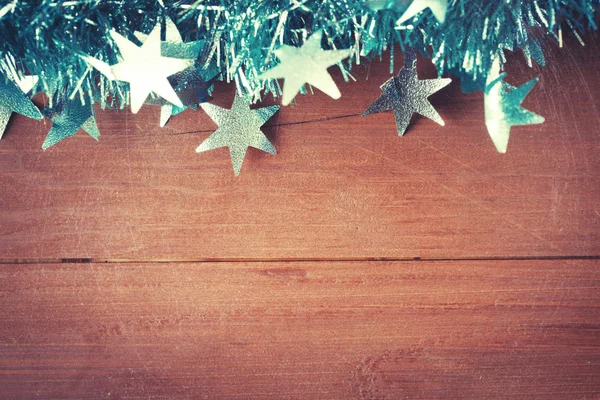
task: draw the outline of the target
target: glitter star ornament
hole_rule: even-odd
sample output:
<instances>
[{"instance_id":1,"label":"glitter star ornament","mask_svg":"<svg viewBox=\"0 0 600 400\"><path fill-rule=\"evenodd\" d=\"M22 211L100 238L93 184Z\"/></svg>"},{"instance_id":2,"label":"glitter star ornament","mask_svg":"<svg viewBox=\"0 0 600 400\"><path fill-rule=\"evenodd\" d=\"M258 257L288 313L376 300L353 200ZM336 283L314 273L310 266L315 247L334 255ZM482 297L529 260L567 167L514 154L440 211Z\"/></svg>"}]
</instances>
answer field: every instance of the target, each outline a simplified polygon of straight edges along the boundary
<instances>
[{"instance_id":1,"label":"glitter star ornament","mask_svg":"<svg viewBox=\"0 0 600 400\"><path fill-rule=\"evenodd\" d=\"M284 106L290 103L303 86L307 83L319 89L334 99L339 99L341 94L335 83L327 71L327 68L342 61L353 53L353 49L325 51L320 47L323 35L322 30L312 34L300 48L286 45L274 50L274 54L280 59L280 64L262 74L258 79L276 79L283 78L285 82L283 91L282 102Z\"/></svg>"},{"instance_id":2,"label":"glitter star ornament","mask_svg":"<svg viewBox=\"0 0 600 400\"><path fill-rule=\"evenodd\" d=\"M93 111L93 106L90 104L82 104L79 99L74 99L67 102L58 104L54 107L45 109L44 113L53 123L42 146L44 150L58 143L68 137L74 136L80 128L98 141L100 134L98 129Z\"/></svg>"},{"instance_id":3,"label":"glitter star ornament","mask_svg":"<svg viewBox=\"0 0 600 400\"><path fill-rule=\"evenodd\" d=\"M444 23L447 11L448 4L448 0L413 0L407 9L397 22L396 24L400 25L409 20L424 10L429 8L435 17L440 23Z\"/></svg>"},{"instance_id":4,"label":"glitter star ornament","mask_svg":"<svg viewBox=\"0 0 600 400\"><path fill-rule=\"evenodd\" d=\"M276 150L261 130L260 127L278 111L279 106L272 106L255 109L250 109L251 102L249 98L236 95L230 110L208 103L201 104L202 109L213 119L219 128L204 141L195 151L201 152L228 146L232 160L234 175L239 175L248 147L253 147L271 154L276 154Z\"/></svg>"},{"instance_id":5,"label":"glitter star ornament","mask_svg":"<svg viewBox=\"0 0 600 400\"><path fill-rule=\"evenodd\" d=\"M545 119L543 117L521 107L523 101L538 80L537 78L534 79L517 88L503 81L505 73L500 74L500 61L496 59L489 74L484 96L484 103L486 126L489 134L498 152L502 153L506 153L510 134L511 127L517 125L526 125L543 123Z\"/></svg>"},{"instance_id":6,"label":"glitter star ornament","mask_svg":"<svg viewBox=\"0 0 600 400\"><path fill-rule=\"evenodd\" d=\"M87 61L110 79L128 82L130 86L130 101L132 113L137 113L151 92L152 92L179 107L183 108L183 105L167 78L172 75L182 71L194 64L194 60L161 56L160 24L157 24L141 47L139 47L115 31L111 31L111 36L119 49L122 61L115 65L110 66L99 60L89 57L84 57Z\"/></svg>"},{"instance_id":7,"label":"glitter star ornament","mask_svg":"<svg viewBox=\"0 0 600 400\"><path fill-rule=\"evenodd\" d=\"M397 130L400 136L404 135L407 128L414 113L417 113L430 119L443 126L444 122L433 106L429 102L428 97L450 84L451 79L447 78L429 79L421 80L418 78L416 66L416 51L412 50L408 50L404 55L405 64L396 77L391 78L381 86L383 94L371 104L363 114L365 116L370 114L393 110L395 115Z\"/></svg>"},{"instance_id":8,"label":"glitter star ornament","mask_svg":"<svg viewBox=\"0 0 600 400\"><path fill-rule=\"evenodd\" d=\"M13 112L15 112L30 118L41 120L43 116L36 106L31 101L26 95L20 86L19 86L0 73L0 140L3 135L9 120ZM23 89L31 89L24 86Z\"/></svg>"}]
</instances>

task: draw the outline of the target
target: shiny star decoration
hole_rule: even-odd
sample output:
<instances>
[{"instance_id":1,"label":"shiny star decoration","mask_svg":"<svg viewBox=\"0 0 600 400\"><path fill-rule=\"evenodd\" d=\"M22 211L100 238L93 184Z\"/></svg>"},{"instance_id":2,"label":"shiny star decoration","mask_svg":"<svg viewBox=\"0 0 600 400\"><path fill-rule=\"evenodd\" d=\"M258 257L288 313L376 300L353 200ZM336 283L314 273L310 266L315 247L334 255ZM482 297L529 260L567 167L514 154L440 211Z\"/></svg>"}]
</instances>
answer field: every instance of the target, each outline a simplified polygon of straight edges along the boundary
<instances>
[{"instance_id":1,"label":"shiny star decoration","mask_svg":"<svg viewBox=\"0 0 600 400\"><path fill-rule=\"evenodd\" d=\"M161 56L160 26L159 22L149 35L143 45L139 47L115 31L111 31L111 36L117 45L123 60L117 64L110 66L103 62L91 57L84 57L85 60L110 79L128 82L130 86L130 100L132 113L137 113L147 98L152 92L179 107L183 108L183 105L167 78L172 75L182 71L194 64L194 60Z\"/></svg>"},{"instance_id":2,"label":"shiny star decoration","mask_svg":"<svg viewBox=\"0 0 600 400\"><path fill-rule=\"evenodd\" d=\"M321 30L311 35L300 48L284 45L273 52L280 59L280 64L262 74L258 79L278 79L282 77L285 81L282 99L282 105L288 105L304 85L307 83L319 89L334 99L339 99L341 94L335 83L327 71L327 68L342 61L353 53L353 49L325 51L320 47L323 35Z\"/></svg>"},{"instance_id":3,"label":"shiny star decoration","mask_svg":"<svg viewBox=\"0 0 600 400\"><path fill-rule=\"evenodd\" d=\"M30 118L41 120L43 117L41 113L38 109L26 95L20 86L9 79L0 73L0 140L3 135L9 120L13 112L15 112ZM28 89L27 92L32 88L30 87L23 86L23 89ZM18 81L19 84L28 85L27 83L22 83Z\"/></svg>"},{"instance_id":4,"label":"shiny star decoration","mask_svg":"<svg viewBox=\"0 0 600 400\"><path fill-rule=\"evenodd\" d=\"M93 110L93 105L89 104L83 104L78 98L64 102L60 102L52 108L47 108L43 111L47 118L51 120L53 124L42 146L44 150L58 143L68 137L74 136L80 128L98 141L100 134L96 122Z\"/></svg>"},{"instance_id":5,"label":"shiny star decoration","mask_svg":"<svg viewBox=\"0 0 600 400\"><path fill-rule=\"evenodd\" d=\"M396 23L398 26L411 19L418 14L427 8L429 8L435 17L442 25L445 21L447 10L448 4L448 0L413 0L408 8Z\"/></svg>"},{"instance_id":6,"label":"shiny star decoration","mask_svg":"<svg viewBox=\"0 0 600 400\"><path fill-rule=\"evenodd\" d=\"M383 94L371 104L363 114L365 116L370 114L393 110L395 115L397 130L400 136L404 135L412 117L413 113L417 113L430 119L443 126L444 122L433 106L429 102L428 97L450 84L451 79L445 78L419 80L416 67L416 51L412 50L408 50L404 54L405 65L400 71L397 76L390 79L381 86Z\"/></svg>"},{"instance_id":7,"label":"shiny star decoration","mask_svg":"<svg viewBox=\"0 0 600 400\"><path fill-rule=\"evenodd\" d=\"M230 110L206 103L200 105L213 120L220 127L204 141L195 151L201 152L223 147L228 147L232 161L234 174L239 175L248 147L253 147L271 154L276 154L276 150L261 130L260 127L278 111L278 105L254 109L250 109L251 99L237 95Z\"/></svg>"},{"instance_id":8,"label":"shiny star decoration","mask_svg":"<svg viewBox=\"0 0 600 400\"><path fill-rule=\"evenodd\" d=\"M503 81L507 73L500 73L500 63L497 58L492 65L492 69L488 77L484 98L485 117L487 130L498 152L506 154L510 133L511 126L522 125L539 124L544 122L545 118L521 107L523 101L533 87L537 83L538 78L533 79L519 87L515 87Z\"/></svg>"}]
</instances>

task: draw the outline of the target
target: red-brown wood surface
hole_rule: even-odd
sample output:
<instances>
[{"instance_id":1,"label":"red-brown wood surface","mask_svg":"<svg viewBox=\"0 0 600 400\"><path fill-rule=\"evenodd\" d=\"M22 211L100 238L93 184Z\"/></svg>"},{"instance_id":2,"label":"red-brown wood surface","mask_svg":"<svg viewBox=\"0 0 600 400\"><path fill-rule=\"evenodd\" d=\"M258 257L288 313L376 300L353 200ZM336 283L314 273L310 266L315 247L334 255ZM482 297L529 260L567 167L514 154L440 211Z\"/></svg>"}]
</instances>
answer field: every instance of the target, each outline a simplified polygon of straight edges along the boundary
<instances>
[{"instance_id":1,"label":"red-brown wood surface","mask_svg":"<svg viewBox=\"0 0 600 400\"><path fill-rule=\"evenodd\" d=\"M0 330L0 384L4 389L2 398L84 399L89 398L172 399L176 398L243 399L467 399L591 399L600 396L600 368L599 323L600 271L598 261L474 261L466 262L351 262L154 264L57 264L4 266L0 275L0 295L4 315Z\"/></svg>"},{"instance_id":2,"label":"red-brown wood surface","mask_svg":"<svg viewBox=\"0 0 600 400\"><path fill-rule=\"evenodd\" d=\"M227 149L198 154L194 150L217 126L201 111L188 111L172 119L164 130L158 127L158 109L146 105L138 115L98 111L100 143L81 132L44 152L40 148L50 124L14 116L0 144L0 399L23 399L596 399L600 398L600 111L600 50L597 35L585 37L586 48L569 38L564 49L548 46L546 68L527 69L520 56L514 57L508 81L518 85L537 75L542 79L523 104L546 118L544 125L513 127L508 155L497 154L485 130L482 93L461 94L457 82L431 99L446 121L444 128L422 118L416 119L405 137L397 138L392 113L360 117L361 112L380 94L379 85L389 78L387 60L352 70L357 82L345 83L332 68L343 95L337 102L320 93L299 97L295 107L283 108L264 129L279 151L276 157L250 149L239 178L233 176ZM234 95L231 86L218 85L213 102L228 107ZM414 259L423 261L378 262L372 259ZM423 77L435 72L423 61Z\"/></svg>"},{"instance_id":3,"label":"red-brown wood surface","mask_svg":"<svg viewBox=\"0 0 600 400\"><path fill-rule=\"evenodd\" d=\"M359 116L380 93L379 85L389 78L387 61L357 68L354 73L359 82L345 83L339 78L343 99L335 101L320 93L299 97L295 107L282 108L265 131L280 152L276 157L251 148L239 178L234 177L227 148L197 155L195 148L217 127L203 111L188 111L176 117L163 129L158 127L158 107L146 106L139 114L98 112L98 123L102 134L99 144L82 132L44 152L40 147L50 124L15 116L0 145L0 239L0 258L232 258L279 258L416 257L480 257L600 255L599 152L600 49L594 35L583 48L574 40L564 49L548 48L549 68L528 69L521 58L516 56L509 81L518 85L539 74L541 81L524 103L526 107L546 117L546 124L513 128L508 154L498 154L485 130L482 93L460 94L458 83L431 99L448 124L443 128L424 118L417 118L405 137L396 136L393 114L385 113L365 117ZM214 102L229 107L233 94L232 87L218 86Z\"/></svg>"}]
</instances>

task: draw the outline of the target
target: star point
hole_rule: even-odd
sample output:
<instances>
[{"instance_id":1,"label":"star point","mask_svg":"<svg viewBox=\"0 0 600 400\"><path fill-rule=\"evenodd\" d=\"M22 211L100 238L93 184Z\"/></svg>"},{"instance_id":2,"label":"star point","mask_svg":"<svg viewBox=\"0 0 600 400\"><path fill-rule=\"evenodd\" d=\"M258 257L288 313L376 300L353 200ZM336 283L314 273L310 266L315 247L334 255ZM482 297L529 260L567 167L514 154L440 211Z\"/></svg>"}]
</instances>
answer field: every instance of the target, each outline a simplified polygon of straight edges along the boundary
<instances>
[{"instance_id":1,"label":"star point","mask_svg":"<svg viewBox=\"0 0 600 400\"><path fill-rule=\"evenodd\" d=\"M400 25L409 20L427 8L429 8L435 17L442 25L445 21L447 10L448 4L448 0L413 0L410 5L397 22L396 24Z\"/></svg>"}]
</instances>

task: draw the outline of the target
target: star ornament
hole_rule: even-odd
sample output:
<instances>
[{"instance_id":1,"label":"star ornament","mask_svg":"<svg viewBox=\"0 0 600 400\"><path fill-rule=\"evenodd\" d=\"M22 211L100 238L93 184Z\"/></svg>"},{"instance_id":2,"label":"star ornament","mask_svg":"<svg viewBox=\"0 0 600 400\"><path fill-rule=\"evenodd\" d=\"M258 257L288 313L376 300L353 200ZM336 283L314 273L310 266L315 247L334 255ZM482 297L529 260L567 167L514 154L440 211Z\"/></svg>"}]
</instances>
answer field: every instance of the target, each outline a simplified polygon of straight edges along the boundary
<instances>
[{"instance_id":1,"label":"star ornament","mask_svg":"<svg viewBox=\"0 0 600 400\"><path fill-rule=\"evenodd\" d=\"M55 107L45 109L44 113L53 123L42 146L44 150L58 143L64 139L75 135L79 129L83 129L87 133L95 139L98 140L100 133L98 129L93 111L93 104L84 105L79 99L73 99L56 105Z\"/></svg>"},{"instance_id":2,"label":"star ornament","mask_svg":"<svg viewBox=\"0 0 600 400\"><path fill-rule=\"evenodd\" d=\"M285 82L283 91L282 102L284 106L290 103L303 86L307 83L319 89L334 99L339 99L341 94L335 83L327 71L327 68L342 61L353 53L353 49L325 51L320 47L323 34L322 30L312 34L300 48L285 45L273 51L282 63L260 75L259 79L276 79L283 78Z\"/></svg>"},{"instance_id":3,"label":"star ornament","mask_svg":"<svg viewBox=\"0 0 600 400\"><path fill-rule=\"evenodd\" d=\"M448 0L413 0L411 4L397 22L397 26L398 26L411 19L418 14L424 10L429 8L435 17L440 23L444 24L447 11L448 4Z\"/></svg>"},{"instance_id":4,"label":"star ornament","mask_svg":"<svg viewBox=\"0 0 600 400\"><path fill-rule=\"evenodd\" d=\"M539 78L535 78L519 87L516 88L509 84L503 81L506 74L500 74L500 65L498 60L496 59L493 64L488 80L484 96L484 105L486 125L489 134L496 148L499 153L506 153L509 140L511 126L522 125L539 124L545 121L543 117L521 107L522 102L537 82Z\"/></svg>"},{"instance_id":5,"label":"star ornament","mask_svg":"<svg viewBox=\"0 0 600 400\"><path fill-rule=\"evenodd\" d=\"M228 146L235 176L239 175L248 147L253 147L271 154L276 154L276 150L259 128L278 111L279 106L272 106L255 109L250 109L251 99L236 95L230 110L207 103L200 105L219 127L216 131L207 138L195 151L202 152Z\"/></svg>"},{"instance_id":6,"label":"star ornament","mask_svg":"<svg viewBox=\"0 0 600 400\"><path fill-rule=\"evenodd\" d=\"M393 110L394 111L398 135L403 136L409 124L413 114L417 113L430 119L443 126L444 122L441 117L435 109L429 102L428 97L450 84L451 79L445 78L419 80L416 68L416 51L410 50L405 53L405 64L396 77L391 78L381 86L383 94L371 104L363 114L365 116L376 113Z\"/></svg>"},{"instance_id":7,"label":"star ornament","mask_svg":"<svg viewBox=\"0 0 600 400\"><path fill-rule=\"evenodd\" d=\"M161 55L160 24L157 24L141 47L139 47L115 31L111 31L111 36L117 45L123 60L115 65L109 67L106 63L91 57L84 57L89 63L110 79L130 83L130 100L132 113L137 113L151 92L152 92L182 109L183 105L167 78L172 75L182 71L194 64L194 60L165 57Z\"/></svg>"},{"instance_id":8,"label":"star ornament","mask_svg":"<svg viewBox=\"0 0 600 400\"><path fill-rule=\"evenodd\" d=\"M0 139L1 139L11 116L13 112L15 112L30 118L40 120L44 117L38 109L25 94L23 90L16 84L0 73Z\"/></svg>"}]
</instances>

